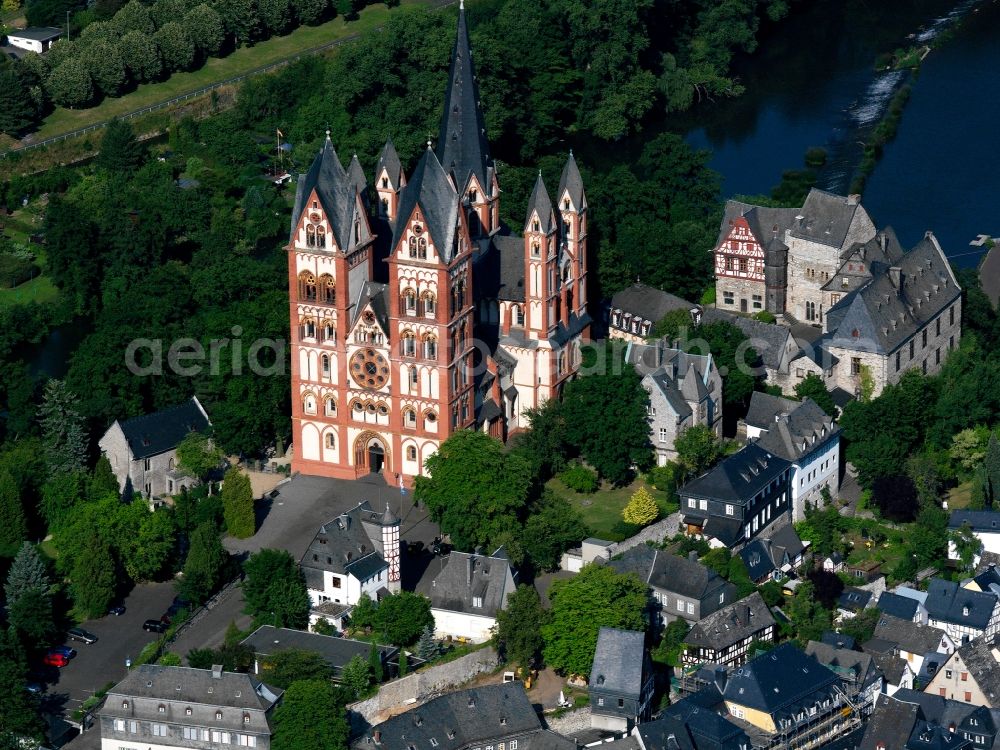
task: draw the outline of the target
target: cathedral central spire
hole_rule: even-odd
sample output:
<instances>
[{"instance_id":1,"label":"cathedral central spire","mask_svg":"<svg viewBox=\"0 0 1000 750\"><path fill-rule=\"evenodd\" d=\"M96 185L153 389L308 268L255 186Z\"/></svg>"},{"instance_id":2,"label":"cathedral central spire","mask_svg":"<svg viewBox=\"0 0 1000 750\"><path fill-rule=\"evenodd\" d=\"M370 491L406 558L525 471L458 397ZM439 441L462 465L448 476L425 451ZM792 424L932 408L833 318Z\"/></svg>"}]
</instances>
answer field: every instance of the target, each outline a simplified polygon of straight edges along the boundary
<instances>
[{"instance_id":1,"label":"cathedral central spire","mask_svg":"<svg viewBox=\"0 0 1000 750\"><path fill-rule=\"evenodd\" d=\"M456 39L452 59L438 143L437 153L442 166L454 177L457 189L464 194L471 176L475 176L481 189L487 193L490 189L490 171L492 165L483 117L480 107L479 94L472 57L463 2L460 9Z\"/></svg>"}]
</instances>

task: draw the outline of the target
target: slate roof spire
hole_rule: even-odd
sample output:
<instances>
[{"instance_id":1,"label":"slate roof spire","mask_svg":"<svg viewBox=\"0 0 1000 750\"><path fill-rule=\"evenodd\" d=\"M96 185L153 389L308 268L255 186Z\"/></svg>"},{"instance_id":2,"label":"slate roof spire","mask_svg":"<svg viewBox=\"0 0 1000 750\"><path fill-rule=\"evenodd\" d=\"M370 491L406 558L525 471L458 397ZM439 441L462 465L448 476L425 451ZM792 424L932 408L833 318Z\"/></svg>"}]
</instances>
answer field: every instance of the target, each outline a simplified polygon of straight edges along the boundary
<instances>
[{"instance_id":1,"label":"slate roof spire","mask_svg":"<svg viewBox=\"0 0 1000 750\"><path fill-rule=\"evenodd\" d=\"M583 180L571 149L562 173L558 190L558 200L562 201L564 194L568 189L570 198L576 211L582 211L586 206L584 191Z\"/></svg>"},{"instance_id":2,"label":"slate roof spire","mask_svg":"<svg viewBox=\"0 0 1000 750\"><path fill-rule=\"evenodd\" d=\"M402 192L400 209L391 247L396 248L406 230L408 220L416 207L420 208L432 242L443 262L450 263L456 254L459 202L455 187L430 146L424 153L411 178Z\"/></svg>"},{"instance_id":3,"label":"slate roof spire","mask_svg":"<svg viewBox=\"0 0 1000 750\"><path fill-rule=\"evenodd\" d=\"M479 98L479 94L472 57L463 2L459 13L457 34L453 52L438 142L438 154L439 160L447 172L451 173L459 191L464 192L471 175L475 175L483 191L489 194L491 187L489 178L492 164Z\"/></svg>"},{"instance_id":4,"label":"slate roof spire","mask_svg":"<svg viewBox=\"0 0 1000 750\"><path fill-rule=\"evenodd\" d=\"M533 212L537 212L540 224L540 230L546 234L551 230L554 220L553 206L539 170L537 178L529 200L526 221L526 225L530 223Z\"/></svg>"},{"instance_id":5,"label":"slate roof spire","mask_svg":"<svg viewBox=\"0 0 1000 750\"><path fill-rule=\"evenodd\" d=\"M401 161L390 137L384 145L375 168L375 175L376 179L379 177L384 169L387 173L390 185L393 190L397 190L401 187L402 168Z\"/></svg>"}]
</instances>

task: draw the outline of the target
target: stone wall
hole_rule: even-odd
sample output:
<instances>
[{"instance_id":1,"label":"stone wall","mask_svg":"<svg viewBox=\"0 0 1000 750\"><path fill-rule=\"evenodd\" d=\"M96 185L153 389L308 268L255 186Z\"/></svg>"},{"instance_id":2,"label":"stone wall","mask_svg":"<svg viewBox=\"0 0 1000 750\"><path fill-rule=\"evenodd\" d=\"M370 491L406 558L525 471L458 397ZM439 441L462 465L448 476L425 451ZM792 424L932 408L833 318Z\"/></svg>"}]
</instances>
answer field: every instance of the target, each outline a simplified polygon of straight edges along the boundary
<instances>
[{"instance_id":1,"label":"stone wall","mask_svg":"<svg viewBox=\"0 0 1000 750\"><path fill-rule=\"evenodd\" d=\"M658 543L678 533L681 513L677 512L643 529L635 535L613 545L610 549L610 554L614 556L622 553L634 547L644 544L649 541Z\"/></svg>"},{"instance_id":2,"label":"stone wall","mask_svg":"<svg viewBox=\"0 0 1000 750\"><path fill-rule=\"evenodd\" d=\"M726 276L718 276L716 280L716 308L730 312L745 312L751 314L764 310L765 288L764 280L739 279ZM725 292L732 292L734 296L734 304L725 304ZM759 307L754 307L754 295L759 297ZM745 300L746 306L744 310L740 300Z\"/></svg>"},{"instance_id":3,"label":"stone wall","mask_svg":"<svg viewBox=\"0 0 1000 750\"><path fill-rule=\"evenodd\" d=\"M452 688L460 686L479 674L496 669L500 663L497 652L491 646L476 651L454 660L422 670L383 684L376 695L363 701L347 705L352 736L360 735L370 726L377 724L396 714L409 709Z\"/></svg>"}]
</instances>

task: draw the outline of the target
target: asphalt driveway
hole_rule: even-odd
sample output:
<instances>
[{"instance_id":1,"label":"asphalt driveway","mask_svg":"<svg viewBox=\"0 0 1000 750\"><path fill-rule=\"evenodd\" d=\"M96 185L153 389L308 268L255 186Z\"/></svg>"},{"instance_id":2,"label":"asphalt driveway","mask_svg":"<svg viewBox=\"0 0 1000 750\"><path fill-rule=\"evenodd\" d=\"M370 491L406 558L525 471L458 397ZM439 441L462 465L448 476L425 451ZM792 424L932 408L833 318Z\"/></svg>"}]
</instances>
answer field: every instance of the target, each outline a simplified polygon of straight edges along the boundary
<instances>
[{"instance_id":1,"label":"asphalt driveway","mask_svg":"<svg viewBox=\"0 0 1000 750\"><path fill-rule=\"evenodd\" d=\"M148 618L158 619L169 607L175 595L173 581L137 585L125 601L126 613L120 616L108 616L82 623L81 627L97 636L97 642L92 644L70 641L65 642L78 652L65 668L47 671L53 682L47 682L46 702L55 708L61 705L67 714L78 708L81 703L108 683L120 681L126 674L126 658L135 659L146 645L158 638L157 634L144 632L141 624Z\"/></svg>"}]
</instances>

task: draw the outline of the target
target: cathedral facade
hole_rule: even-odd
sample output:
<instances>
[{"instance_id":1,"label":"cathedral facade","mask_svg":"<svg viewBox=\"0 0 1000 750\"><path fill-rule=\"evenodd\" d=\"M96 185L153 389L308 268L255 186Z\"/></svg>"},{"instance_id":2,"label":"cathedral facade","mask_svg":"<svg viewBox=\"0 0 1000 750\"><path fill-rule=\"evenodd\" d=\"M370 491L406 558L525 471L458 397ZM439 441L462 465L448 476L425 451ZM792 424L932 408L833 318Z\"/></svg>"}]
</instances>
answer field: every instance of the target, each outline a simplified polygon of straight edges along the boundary
<instances>
[{"instance_id":1,"label":"cathedral facade","mask_svg":"<svg viewBox=\"0 0 1000 750\"><path fill-rule=\"evenodd\" d=\"M570 152L553 201L539 174L530 198L521 235L500 224L500 184L491 156L480 106L464 9L460 13L437 149L430 144L408 177L390 140L382 150L370 184L356 156L344 167L328 137L308 172L299 179L288 248L291 334L291 377L294 471L348 479L379 472L390 482L409 482L448 436L460 429L481 429L498 438L526 425L524 411L556 396L580 366L580 344L589 338L590 319L587 313L587 201L580 172Z\"/></svg>"}]
</instances>

